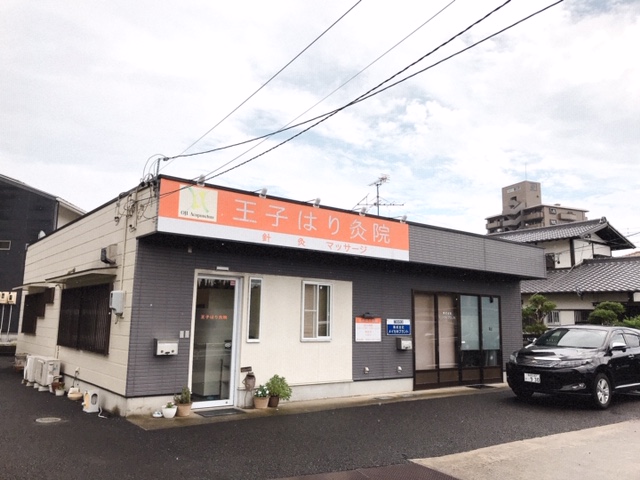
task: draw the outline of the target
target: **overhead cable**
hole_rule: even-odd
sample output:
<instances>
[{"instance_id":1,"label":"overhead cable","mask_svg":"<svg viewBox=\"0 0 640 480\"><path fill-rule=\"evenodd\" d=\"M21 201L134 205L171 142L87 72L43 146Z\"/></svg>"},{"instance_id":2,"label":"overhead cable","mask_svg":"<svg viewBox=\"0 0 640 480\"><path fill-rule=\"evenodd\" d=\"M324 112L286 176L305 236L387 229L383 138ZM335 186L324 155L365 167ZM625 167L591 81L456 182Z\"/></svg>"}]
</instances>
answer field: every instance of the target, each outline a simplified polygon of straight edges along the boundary
<instances>
[{"instance_id":1,"label":"overhead cable","mask_svg":"<svg viewBox=\"0 0 640 480\"><path fill-rule=\"evenodd\" d=\"M181 152L184 153L193 147L245 104L259 92L296 60L330 30L357 6L363 0L359 0L335 21L285 65L273 75L255 91L236 107L206 132L185 149ZM169 158L172 159L180 157L180 155Z\"/></svg>"},{"instance_id":2,"label":"overhead cable","mask_svg":"<svg viewBox=\"0 0 640 480\"><path fill-rule=\"evenodd\" d=\"M537 15L565 1L559 0L527 16L492 34L414 73L383 88L381 87L424 59L431 55L493 14L507 5L512 0L508 0L478 20L431 51L352 101L334 110L297 124L266 135L223 147L169 158L174 158L206 154L244 144L272 136L309 123L315 121L315 123L268 149L234 166L214 175L210 173L204 177L206 181L220 176L249 163L254 160L280 147L327 120L341 111L387 90L456 56L471 49ZM175 192L167 192L167 195Z\"/></svg>"},{"instance_id":3,"label":"overhead cable","mask_svg":"<svg viewBox=\"0 0 640 480\"><path fill-rule=\"evenodd\" d=\"M281 132L286 127L290 126L294 122L330 97L360 75L401 44L434 19L455 2L457 0L452 0L449 3L398 42L347 80L313 105L297 116L277 131ZM225 163L208 173L210 175L234 162L259 146L267 140L271 136L266 136L259 139L262 140L261 141ZM255 141L254 138L251 142Z\"/></svg>"},{"instance_id":4,"label":"overhead cable","mask_svg":"<svg viewBox=\"0 0 640 480\"><path fill-rule=\"evenodd\" d=\"M531 14L516 22L438 61L421 70L391 84L383 88L382 86L437 51L441 48L449 43L508 4L512 0L507 1L437 47L411 64L379 84L351 102L333 111L321 116L318 121L278 144L253 157L246 160L235 166L214 175L208 174L205 180L210 180L246 164L285 144L327 120L341 111L385 91L390 88L397 85L446 61L462 53L467 51L531 18L564 1L560 0Z\"/></svg>"}]
</instances>

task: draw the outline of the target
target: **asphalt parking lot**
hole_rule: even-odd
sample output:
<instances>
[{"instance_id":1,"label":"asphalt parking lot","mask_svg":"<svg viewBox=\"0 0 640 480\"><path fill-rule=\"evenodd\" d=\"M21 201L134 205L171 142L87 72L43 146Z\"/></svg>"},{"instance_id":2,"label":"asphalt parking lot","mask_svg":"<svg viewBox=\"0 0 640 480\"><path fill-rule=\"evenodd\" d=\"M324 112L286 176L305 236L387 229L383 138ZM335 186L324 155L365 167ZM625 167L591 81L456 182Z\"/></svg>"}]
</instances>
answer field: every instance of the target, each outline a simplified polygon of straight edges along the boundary
<instances>
[{"instance_id":1,"label":"asphalt parking lot","mask_svg":"<svg viewBox=\"0 0 640 480\"><path fill-rule=\"evenodd\" d=\"M540 395L530 403L519 402L504 385L480 390L463 387L433 393L351 399L338 402L289 402L276 411L257 414L253 411L241 411L234 415L207 418L196 414L183 421L150 418L128 419L82 412L81 404L21 385L21 376L10 368L10 358L0 357L0 411L3 415L0 437L0 479L59 479L80 478L103 479L122 478L151 479L184 476L196 479L267 479L344 480L378 478L413 480L524 478L535 472L534 478L617 478L639 478L627 475L636 468L634 451L639 428L640 397L628 397L617 399L608 411L593 410L589 402L568 403ZM42 419L56 420L42 424Z\"/></svg>"}]
</instances>

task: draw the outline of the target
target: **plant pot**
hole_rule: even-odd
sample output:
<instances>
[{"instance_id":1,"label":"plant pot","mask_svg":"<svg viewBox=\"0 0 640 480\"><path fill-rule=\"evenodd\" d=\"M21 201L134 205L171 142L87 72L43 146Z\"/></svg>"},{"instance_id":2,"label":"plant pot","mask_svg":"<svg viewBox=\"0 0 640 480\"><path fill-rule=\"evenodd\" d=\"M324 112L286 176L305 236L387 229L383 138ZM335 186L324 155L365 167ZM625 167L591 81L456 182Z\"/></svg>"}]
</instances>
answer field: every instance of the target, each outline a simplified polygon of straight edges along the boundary
<instances>
[{"instance_id":1,"label":"plant pot","mask_svg":"<svg viewBox=\"0 0 640 480\"><path fill-rule=\"evenodd\" d=\"M263 409L267 408L269 400L269 397L258 397L254 396L253 398L254 402L254 407L257 409Z\"/></svg>"},{"instance_id":2,"label":"plant pot","mask_svg":"<svg viewBox=\"0 0 640 480\"><path fill-rule=\"evenodd\" d=\"M70 400L75 401L82 399L83 395L82 392L80 392L78 388L73 387L69 389L67 396Z\"/></svg>"},{"instance_id":3,"label":"plant pot","mask_svg":"<svg viewBox=\"0 0 640 480\"><path fill-rule=\"evenodd\" d=\"M268 405L269 407L274 408L278 407L279 403L279 396L270 396L269 398Z\"/></svg>"},{"instance_id":4,"label":"plant pot","mask_svg":"<svg viewBox=\"0 0 640 480\"><path fill-rule=\"evenodd\" d=\"M164 418L168 418L170 419L175 417L177 412L177 407L163 407L162 410L162 414Z\"/></svg>"},{"instance_id":5,"label":"plant pot","mask_svg":"<svg viewBox=\"0 0 640 480\"><path fill-rule=\"evenodd\" d=\"M56 396L64 396L65 392L65 390L63 389L55 389L54 391Z\"/></svg>"},{"instance_id":6,"label":"plant pot","mask_svg":"<svg viewBox=\"0 0 640 480\"><path fill-rule=\"evenodd\" d=\"M190 415L191 411L191 404L178 404L177 407L177 411L176 416L181 417L185 417Z\"/></svg>"}]
</instances>

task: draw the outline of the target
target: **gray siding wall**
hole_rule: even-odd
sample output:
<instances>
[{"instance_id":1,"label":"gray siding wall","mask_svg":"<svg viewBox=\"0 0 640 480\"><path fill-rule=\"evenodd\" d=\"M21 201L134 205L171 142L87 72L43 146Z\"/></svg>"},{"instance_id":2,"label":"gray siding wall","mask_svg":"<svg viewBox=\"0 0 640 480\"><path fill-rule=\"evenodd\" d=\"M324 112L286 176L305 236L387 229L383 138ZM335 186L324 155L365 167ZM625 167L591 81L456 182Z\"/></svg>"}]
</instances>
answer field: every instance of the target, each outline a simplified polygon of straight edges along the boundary
<instances>
[{"instance_id":1,"label":"gray siding wall","mask_svg":"<svg viewBox=\"0 0 640 480\"><path fill-rule=\"evenodd\" d=\"M493 238L456 231L410 225L410 261L432 265L501 273L532 278L546 278L546 271L544 249L535 246L512 242L503 241Z\"/></svg>"},{"instance_id":2,"label":"gray siding wall","mask_svg":"<svg viewBox=\"0 0 640 480\"><path fill-rule=\"evenodd\" d=\"M179 339L179 356L153 357L153 338L175 338L177 331L190 329L195 268L215 270L215 266L226 266L233 272L293 276L351 281L353 285L353 317L367 313L384 318L412 318L412 291L425 291L495 295L501 298L503 352L505 357L522 342L519 281L515 277L458 269L411 265L404 263L256 246L245 246L228 242L207 241L157 235L140 239L133 294L131 340L126 396L164 395L176 392L187 380L189 368L189 339ZM409 351L396 351L394 337L385 335L387 325L383 325L382 343L354 343L353 376L355 380L413 377L413 353ZM364 367L369 367L369 373L364 375ZM192 253L188 252L187 246L192 246ZM396 372L399 365L403 372Z\"/></svg>"}]
</instances>

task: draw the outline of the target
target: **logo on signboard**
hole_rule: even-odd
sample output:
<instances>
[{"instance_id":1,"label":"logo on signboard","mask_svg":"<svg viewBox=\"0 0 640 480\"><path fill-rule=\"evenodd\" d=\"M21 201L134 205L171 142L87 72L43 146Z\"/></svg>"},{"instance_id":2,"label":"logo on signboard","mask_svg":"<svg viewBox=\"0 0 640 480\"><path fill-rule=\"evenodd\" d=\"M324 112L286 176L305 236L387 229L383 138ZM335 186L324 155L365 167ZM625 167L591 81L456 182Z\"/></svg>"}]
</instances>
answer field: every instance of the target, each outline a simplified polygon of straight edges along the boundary
<instances>
[{"instance_id":1,"label":"logo on signboard","mask_svg":"<svg viewBox=\"0 0 640 480\"><path fill-rule=\"evenodd\" d=\"M218 200L218 191L211 189L203 188L195 186L185 186L180 190L179 209L179 217L213 222L217 222Z\"/></svg>"}]
</instances>

